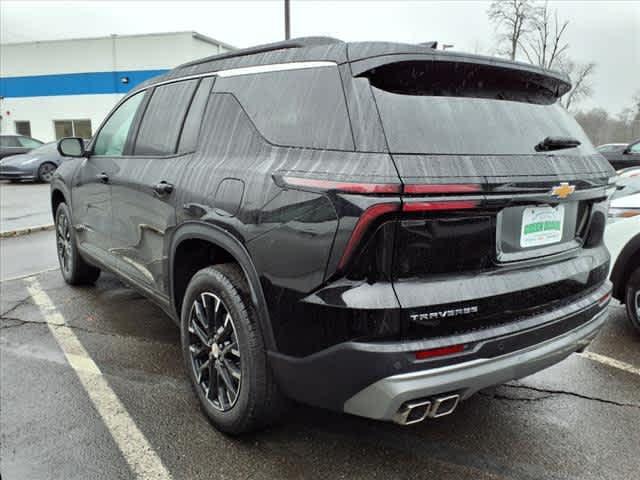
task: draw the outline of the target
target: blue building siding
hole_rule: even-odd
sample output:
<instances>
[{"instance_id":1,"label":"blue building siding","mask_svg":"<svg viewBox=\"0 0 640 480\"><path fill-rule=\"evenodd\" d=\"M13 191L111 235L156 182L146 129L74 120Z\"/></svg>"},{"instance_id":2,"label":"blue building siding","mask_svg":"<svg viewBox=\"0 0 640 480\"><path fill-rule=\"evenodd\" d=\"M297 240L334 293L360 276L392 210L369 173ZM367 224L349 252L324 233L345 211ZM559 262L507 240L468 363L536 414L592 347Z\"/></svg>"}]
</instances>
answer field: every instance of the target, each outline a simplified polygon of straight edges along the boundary
<instances>
[{"instance_id":1,"label":"blue building siding","mask_svg":"<svg viewBox=\"0 0 640 480\"><path fill-rule=\"evenodd\" d=\"M87 72L81 73L10 77L0 77L0 96L8 98L68 95L101 94L126 93L136 85L150 78L163 74L169 70L139 70L133 71ZM121 83L124 77L129 79L128 83Z\"/></svg>"}]
</instances>

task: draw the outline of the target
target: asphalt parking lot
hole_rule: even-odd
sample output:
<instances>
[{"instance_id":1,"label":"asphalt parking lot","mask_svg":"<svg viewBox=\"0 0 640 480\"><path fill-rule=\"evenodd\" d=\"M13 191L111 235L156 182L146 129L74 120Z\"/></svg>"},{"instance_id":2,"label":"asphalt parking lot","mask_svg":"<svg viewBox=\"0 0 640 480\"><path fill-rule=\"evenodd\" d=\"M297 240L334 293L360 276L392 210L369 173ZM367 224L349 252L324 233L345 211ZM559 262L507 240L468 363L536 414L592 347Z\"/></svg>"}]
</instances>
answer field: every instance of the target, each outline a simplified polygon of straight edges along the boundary
<instances>
[{"instance_id":1,"label":"asphalt parking lot","mask_svg":"<svg viewBox=\"0 0 640 480\"><path fill-rule=\"evenodd\" d=\"M0 311L0 470L3 480L23 479L150 478L198 479L321 478L625 479L636 478L640 467L640 338L627 323L622 306L610 306L611 319L586 356L574 354L563 363L525 379L478 394L462 404L453 415L407 428L295 405L280 426L236 440L215 431L200 412L183 371L177 327L159 309L109 275L102 275L94 288L73 288L66 285L55 269L30 276L14 251L47 241L33 234L0 241L3 251L3 268L23 273L20 279L3 275ZM43 270L44 263L25 268L32 271ZM43 262L53 260L43 253Z\"/></svg>"},{"instance_id":2,"label":"asphalt parking lot","mask_svg":"<svg viewBox=\"0 0 640 480\"><path fill-rule=\"evenodd\" d=\"M0 240L0 472L2 479L171 478L396 478L625 479L637 477L640 466L640 338L628 325L620 304L610 306L611 320L586 355L573 355L561 364L520 381L482 392L463 403L454 415L410 427L381 423L296 405L280 425L260 433L236 439L217 433L202 416L183 371L177 327L159 309L111 276L103 274L94 288L73 288L66 285L58 272L53 231L43 231ZM0 184L1 232L50 223L47 184Z\"/></svg>"},{"instance_id":3,"label":"asphalt parking lot","mask_svg":"<svg viewBox=\"0 0 640 480\"><path fill-rule=\"evenodd\" d=\"M48 184L38 183L10 183L6 181L0 181L0 236L18 230L22 230L31 227L42 227L53 223L50 200L50 189Z\"/></svg>"}]
</instances>

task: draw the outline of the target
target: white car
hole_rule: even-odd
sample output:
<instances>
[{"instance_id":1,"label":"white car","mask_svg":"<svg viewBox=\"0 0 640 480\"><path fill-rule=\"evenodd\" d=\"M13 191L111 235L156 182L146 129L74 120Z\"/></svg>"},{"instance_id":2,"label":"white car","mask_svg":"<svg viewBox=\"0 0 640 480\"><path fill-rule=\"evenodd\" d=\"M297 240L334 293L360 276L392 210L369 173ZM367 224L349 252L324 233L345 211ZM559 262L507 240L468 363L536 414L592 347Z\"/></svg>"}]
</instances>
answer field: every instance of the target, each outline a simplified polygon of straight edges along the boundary
<instances>
[{"instance_id":1,"label":"white car","mask_svg":"<svg viewBox=\"0 0 640 480\"><path fill-rule=\"evenodd\" d=\"M605 243L611 254L611 266L610 277L613 284L613 297L625 304L628 316L634 327L640 332L640 177L633 177L634 182L625 183L623 189L616 192L610 204L609 221L605 231Z\"/></svg>"},{"instance_id":2,"label":"white car","mask_svg":"<svg viewBox=\"0 0 640 480\"><path fill-rule=\"evenodd\" d=\"M640 176L640 167L631 167L629 168L625 168L617 171L616 174L617 172L618 179L628 178Z\"/></svg>"}]
</instances>

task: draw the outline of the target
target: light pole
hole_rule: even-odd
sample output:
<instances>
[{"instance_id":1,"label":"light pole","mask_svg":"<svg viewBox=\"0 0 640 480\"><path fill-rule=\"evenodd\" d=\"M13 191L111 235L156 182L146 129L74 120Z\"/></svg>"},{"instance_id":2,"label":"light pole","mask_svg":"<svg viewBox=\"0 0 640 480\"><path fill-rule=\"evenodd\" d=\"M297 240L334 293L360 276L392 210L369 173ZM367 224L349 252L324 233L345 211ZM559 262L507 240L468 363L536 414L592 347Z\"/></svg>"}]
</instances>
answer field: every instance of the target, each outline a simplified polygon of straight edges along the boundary
<instances>
[{"instance_id":1,"label":"light pole","mask_svg":"<svg viewBox=\"0 0 640 480\"><path fill-rule=\"evenodd\" d=\"M290 38L290 13L289 0L284 0L284 13L285 17L284 21L285 25L285 40L289 40Z\"/></svg>"}]
</instances>

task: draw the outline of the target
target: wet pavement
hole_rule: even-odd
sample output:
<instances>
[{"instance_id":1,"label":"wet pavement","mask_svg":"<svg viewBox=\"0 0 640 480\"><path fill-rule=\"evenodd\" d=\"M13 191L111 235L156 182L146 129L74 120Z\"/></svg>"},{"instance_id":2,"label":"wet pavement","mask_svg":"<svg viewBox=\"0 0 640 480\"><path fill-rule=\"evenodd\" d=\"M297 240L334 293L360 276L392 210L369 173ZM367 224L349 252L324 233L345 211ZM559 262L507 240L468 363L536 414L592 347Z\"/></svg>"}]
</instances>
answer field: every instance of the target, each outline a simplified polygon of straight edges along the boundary
<instances>
[{"instance_id":1,"label":"wet pavement","mask_svg":"<svg viewBox=\"0 0 640 480\"><path fill-rule=\"evenodd\" d=\"M58 263L56 253L55 232L51 230L46 231L42 231L20 236L4 238L0 239L0 280L5 280L30 274L57 267Z\"/></svg>"},{"instance_id":2,"label":"wet pavement","mask_svg":"<svg viewBox=\"0 0 640 480\"><path fill-rule=\"evenodd\" d=\"M6 181L0 181L0 234L22 229L47 225L51 225L53 221L51 210L50 189L49 184L35 183L10 183Z\"/></svg>"},{"instance_id":3,"label":"wet pavement","mask_svg":"<svg viewBox=\"0 0 640 480\"><path fill-rule=\"evenodd\" d=\"M133 478L131 463L113 437L101 410L90 399L82 379L83 369L74 371L56 339L66 323L134 423L171 476L176 479L343 478L393 478L634 479L640 470L640 376L575 354L557 366L517 382L485 391L464 402L453 415L407 428L302 406L294 406L281 425L236 440L213 430L201 412L183 371L177 327L156 307L111 276L102 274L95 287L73 288L66 285L56 270L28 278L1 282L0 365L0 470L3 480L40 479ZM640 367L640 338L627 323L622 306L613 305L608 325L589 350ZM39 306L32 287L37 285L60 315L52 325L51 316Z\"/></svg>"}]
</instances>

